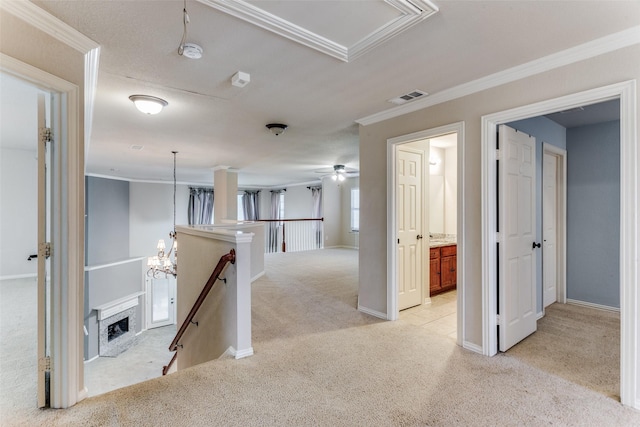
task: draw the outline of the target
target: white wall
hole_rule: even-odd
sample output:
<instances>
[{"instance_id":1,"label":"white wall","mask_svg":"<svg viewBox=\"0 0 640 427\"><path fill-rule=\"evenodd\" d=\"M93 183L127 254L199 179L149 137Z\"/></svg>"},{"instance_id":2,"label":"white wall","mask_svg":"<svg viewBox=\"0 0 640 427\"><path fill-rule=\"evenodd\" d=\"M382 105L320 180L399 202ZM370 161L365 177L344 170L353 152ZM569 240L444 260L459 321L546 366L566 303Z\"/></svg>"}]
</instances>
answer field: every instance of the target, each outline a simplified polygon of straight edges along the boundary
<instances>
[{"instance_id":1,"label":"white wall","mask_svg":"<svg viewBox=\"0 0 640 427\"><path fill-rule=\"evenodd\" d=\"M430 147L428 152L429 170L429 216L428 229L430 233L445 233L445 181L444 177L445 171L444 150L436 147ZM436 161L436 165L430 165L432 160Z\"/></svg>"},{"instance_id":2,"label":"white wall","mask_svg":"<svg viewBox=\"0 0 640 427\"><path fill-rule=\"evenodd\" d=\"M444 150L444 157L443 161L444 167L444 234L457 234L457 151L457 147L450 147Z\"/></svg>"},{"instance_id":3,"label":"white wall","mask_svg":"<svg viewBox=\"0 0 640 427\"><path fill-rule=\"evenodd\" d=\"M0 149L0 278L7 278L12 276L37 275L37 260L27 261L28 256L37 253L37 162L35 150Z\"/></svg>"},{"instance_id":4,"label":"white wall","mask_svg":"<svg viewBox=\"0 0 640 427\"><path fill-rule=\"evenodd\" d=\"M287 186L287 190L284 194L285 208L285 218L289 219L312 218L313 203L312 202L312 193L307 184L301 184L303 185Z\"/></svg>"},{"instance_id":5,"label":"white wall","mask_svg":"<svg viewBox=\"0 0 640 427\"><path fill-rule=\"evenodd\" d=\"M341 214L341 228L340 237L341 241L340 245L349 248L358 248L359 244L359 232L351 232L351 190L355 188L359 188L359 180L358 176L353 178L348 178L342 182L341 191L341 204L340 208Z\"/></svg>"},{"instance_id":6,"label":"white wall","mask_svg":"<svg viewBox=\"0 0 640 427\"><path fill-rule=\"evenodd\" d=\"M341 189L343 182L333 180L329 177L322 179L322 198L324 223L323 225L324 229L325 247L331 247L340 246L342 243L341 235L342 231L341 198Z\"/></svg>"}]
</instances>

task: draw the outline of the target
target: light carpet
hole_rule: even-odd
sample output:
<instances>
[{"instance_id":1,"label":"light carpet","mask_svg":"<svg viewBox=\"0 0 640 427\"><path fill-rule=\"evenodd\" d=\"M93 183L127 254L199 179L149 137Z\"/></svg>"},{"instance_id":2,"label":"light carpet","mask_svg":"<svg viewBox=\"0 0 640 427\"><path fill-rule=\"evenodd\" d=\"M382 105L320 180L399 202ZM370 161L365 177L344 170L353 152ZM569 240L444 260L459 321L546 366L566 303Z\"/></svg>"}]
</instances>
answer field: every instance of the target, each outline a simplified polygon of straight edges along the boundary
<instances>
[{"instance_id":1,"label":"light carpet","mask_svg":"<svg viewBox=\"0 0 640 427\"><path fill-rule=\"evenodd\" d=\"M357 312L357 251L333 249L311 252L267 256L266 275L253 284L254 356L241 360L219 359L163 377L90 398L67 410L24 410L3 419L3 425L92 426L268 426L272 425L365 426L455 426L535 426L539 425L620 426L640 425L640 413L602 394L532 366L517 358L504 355L488 358L460 348L452 340L406 322L385 322Z\"/></svg>"}]
</instances>

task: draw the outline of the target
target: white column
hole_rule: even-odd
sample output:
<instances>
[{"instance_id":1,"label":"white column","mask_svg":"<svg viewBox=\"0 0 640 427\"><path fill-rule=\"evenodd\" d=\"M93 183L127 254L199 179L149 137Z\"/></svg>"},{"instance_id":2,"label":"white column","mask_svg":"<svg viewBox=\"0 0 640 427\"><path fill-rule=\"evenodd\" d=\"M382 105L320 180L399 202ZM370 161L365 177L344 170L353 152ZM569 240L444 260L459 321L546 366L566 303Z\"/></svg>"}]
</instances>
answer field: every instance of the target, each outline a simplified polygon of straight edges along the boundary
<instances>
[{"instance_id":1,"label":"white column","mask_svg":"<svg viewBox=\"0 0 640 427\"><path fill-rule=\"evenodd\" d=\"M237 220L237 172L230 172L227 166L220 166L214 169L214 224L219 224L226 220Z\"/></svg>"}]
</instances>

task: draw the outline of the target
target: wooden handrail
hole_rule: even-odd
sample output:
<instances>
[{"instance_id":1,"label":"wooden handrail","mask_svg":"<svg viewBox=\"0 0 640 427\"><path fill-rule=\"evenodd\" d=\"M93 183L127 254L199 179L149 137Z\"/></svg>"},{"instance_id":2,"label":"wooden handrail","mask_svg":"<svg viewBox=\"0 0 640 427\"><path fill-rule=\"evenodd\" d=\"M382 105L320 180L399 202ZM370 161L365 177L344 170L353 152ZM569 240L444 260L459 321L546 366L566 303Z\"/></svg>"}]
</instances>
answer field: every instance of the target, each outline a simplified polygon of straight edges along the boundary
<instances>
[{"instance_id":1,"label":"wooden handrail","mask_svg":"<svg viewBox=\"0 0 640 427\"><path fill-rule=\"evenodd\" d=\"M163 366L162 375L165 376L169 371L169 370L175 361L176 361L178 353L176 352L175 352L172 358L168 364L169 365Z\"/></svg>"},{"instance_id":2,"label":"wooden handrail","mask_svg":"<svg viewBox=\"0 0 640 427\"><path fill-rule=\"evenodd\" d=\"M201 292L170 345L169 348L170 351L176 351L178 346L179 341L192 321L208 294L226 265L228 263L235 264L236 257L235 256L235 250L231 249L229 253L222 256L219 261Z\"/></svg>"}]
</instances>

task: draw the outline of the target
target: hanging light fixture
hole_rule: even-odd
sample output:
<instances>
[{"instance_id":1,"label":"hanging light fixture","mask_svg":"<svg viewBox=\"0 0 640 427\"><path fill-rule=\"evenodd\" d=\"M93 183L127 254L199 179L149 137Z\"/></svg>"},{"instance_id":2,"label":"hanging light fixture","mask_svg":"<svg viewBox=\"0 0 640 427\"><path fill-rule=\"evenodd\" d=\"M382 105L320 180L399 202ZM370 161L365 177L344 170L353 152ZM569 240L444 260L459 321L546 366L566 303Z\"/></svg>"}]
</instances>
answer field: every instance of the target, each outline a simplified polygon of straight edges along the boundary
<instances>
[{"instance_id":1,"label":"hanging light fixture","mask_svg":"<svg viewBox=\"0 0 640 427\"><path fill-rule=\"evenodd\" d=\"M160 113L164 107L168 105L168 102L160 98L148 95L132 95L128 97L134 104L139 111L149 115L154 115Z\"/></svg>"},{"instance_id":2,"label":"hanging light fixture","mask_svg":"<svg viewBox=\"0 0 640 427\"><path fill-rule=\"evenodd\" d=\"M170 276L177 277L177 246L176 223L176 157L177 151L172 151L173 157L173 229L169 234L171 245L169 251L165 253L166 245L164 239L159 239L157 246L158 252L156 256L149 257L147 264L148 267L147 276L158 279L159 278Z\"/></svg>"}]
</instances>

